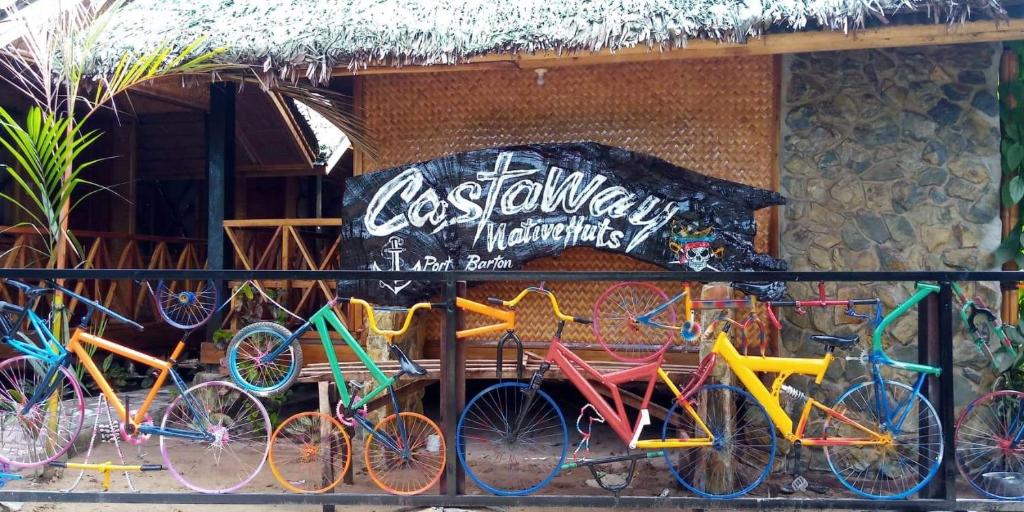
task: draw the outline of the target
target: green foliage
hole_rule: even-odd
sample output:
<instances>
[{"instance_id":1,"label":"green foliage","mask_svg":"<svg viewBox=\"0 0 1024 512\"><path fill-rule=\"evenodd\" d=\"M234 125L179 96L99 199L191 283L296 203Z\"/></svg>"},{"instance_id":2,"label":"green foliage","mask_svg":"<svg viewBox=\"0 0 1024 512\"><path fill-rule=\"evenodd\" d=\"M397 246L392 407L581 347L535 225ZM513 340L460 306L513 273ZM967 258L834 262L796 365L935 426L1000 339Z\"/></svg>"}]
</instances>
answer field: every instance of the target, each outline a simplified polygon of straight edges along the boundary
<instances>
[{"instance_id":1,"label":"green foliage","mask_svg":"<svg viewBox=\"0 0 1024 512\"><path fill-rule=\"evenodd\" d=\"M261 294L251 283L247 282L240 285L236 290L235 301L232 308L240 317L244 324L250 324L272 318L274 322L284 325L288 319L288 313L275 305L272 301L280 303L285 296L286 291L264 287Z\"/></svg>"},{"instance_id":2,"label":"green foliage","mask_svg":"<svg viewBox=\"0 0 1024 512\"><path fill-rule=\"evenodd\" d=\"M1001 145L1001 168L1005 178L1001 193L1001 199L1004 206L1020 205L1024 199L1024 78L1018 70L1018 76L1013 80L1000 84L998 92L1000 99L1000 114L1002 138ZM1013 260L1020 269L1024 267L1024 219L1020 219L1007 237L996 250L995 255L998 264ZM1024 69L1024 42L1013 42L1006 45L1017 54L1019 69Z\"/></svg>"},{"instance_id":3,"label":"green foliage","mask_svg":"<svg viewBox=\"0 0 1024 512\"><path fill-rule=\"evenodd\" d=\"M82 132L79 126L63 115L46 112L37 107L30 107L23 123L16 121L6 109L0 107L0 144L18 166L0 164L23 197L22 202L6 193L0 193L0 198L6 200L26 214L29 220L19 225L30 225L46 239L47 266L54 266L58 243L67 238L80 251L77 243L67 228L68 215L85 199L96 192L107 188L81 178L81 173L100 160L77 161L78 157L100 137L97 131ZM82 194L75 193L83 186L91 189ZM69 169L66 162L76 161L77 165Z\"/></svg>"},{"instance_id":4,"label":"green foliage","mask_svg":"<svg viewBox=\"0 0 1024 512\"><path fill-rule=\"evenodd\" d=\"M226 348L228 344L233 336L233 332L228 329L218 329L214 331L212 337L212 341L216 347L222 349Z\"/></svg>"}]
</instances>

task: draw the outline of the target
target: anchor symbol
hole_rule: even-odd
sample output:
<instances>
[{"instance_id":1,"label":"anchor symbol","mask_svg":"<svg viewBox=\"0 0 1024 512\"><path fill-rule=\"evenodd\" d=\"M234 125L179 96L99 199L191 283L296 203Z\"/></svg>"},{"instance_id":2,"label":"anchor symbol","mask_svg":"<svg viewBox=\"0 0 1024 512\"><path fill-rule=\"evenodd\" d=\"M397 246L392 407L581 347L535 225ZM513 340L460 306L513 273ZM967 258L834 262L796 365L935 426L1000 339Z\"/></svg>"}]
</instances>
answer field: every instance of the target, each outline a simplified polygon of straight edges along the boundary
<instances>
[{"instance_id":1,"label":"anchor symbol","mask_svg":"<svg viewBox=\"0 0 1024 512\"><path fill-rule=\"evenodd\" d=\"M402 239L397 236L391 236L381 251L385 258L390 259L391 265L390 271L397 271L401 270L401 262L400 255L404 252ZM404 288L411 284L411 280L396 280L389 284L384 281L379 281L381 287L388 289L395 295L399 294ZM376 262L372 262L371 266L374 271L383 271Z\"/></svg>"}]
</instances>

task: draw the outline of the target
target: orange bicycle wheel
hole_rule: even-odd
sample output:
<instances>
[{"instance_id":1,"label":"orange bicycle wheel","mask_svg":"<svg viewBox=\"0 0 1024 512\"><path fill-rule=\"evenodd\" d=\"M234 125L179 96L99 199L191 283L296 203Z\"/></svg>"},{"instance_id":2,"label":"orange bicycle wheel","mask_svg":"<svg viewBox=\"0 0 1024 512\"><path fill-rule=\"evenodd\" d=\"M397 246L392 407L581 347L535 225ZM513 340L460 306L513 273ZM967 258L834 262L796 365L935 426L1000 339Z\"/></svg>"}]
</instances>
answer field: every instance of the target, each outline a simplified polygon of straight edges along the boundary
<instances>
[{"instance_id":1,"label":"orange bicycle wheel","mask_svg":"<svg viewBox=\"0 0 1024 512\"><path fill-rule=\"evenodd\" d=\"M403 412L398 415L390 415L375 426L375 433L381 435L397 448L404 451L407 443L409 455L404 457L402 453L387 445L373 433L368 434L364 454L365 461L370 477L382 489L392 494L405 495L413 495L426 491L437 483L444 470L446 458L445 440L441 431L437 424L419 413ZM400 426L404 426L405 436L401 435Z\"/></svg>"},{"instance_id":2,"label":"orange bicycle wheel","mask_svg":"<svg viewBox=\"0 0 1024 512\"><path fill-rule=\"evenodd\" d=\"M316 412L305 412L291 416L282 423L273 434L268 458L270 467L274 476L283 487L290 491L298 493L322 493L334 488L342 479L351 464L352 450L350 438L342 425L332 417Z\"/></svg>"}]
</instances>

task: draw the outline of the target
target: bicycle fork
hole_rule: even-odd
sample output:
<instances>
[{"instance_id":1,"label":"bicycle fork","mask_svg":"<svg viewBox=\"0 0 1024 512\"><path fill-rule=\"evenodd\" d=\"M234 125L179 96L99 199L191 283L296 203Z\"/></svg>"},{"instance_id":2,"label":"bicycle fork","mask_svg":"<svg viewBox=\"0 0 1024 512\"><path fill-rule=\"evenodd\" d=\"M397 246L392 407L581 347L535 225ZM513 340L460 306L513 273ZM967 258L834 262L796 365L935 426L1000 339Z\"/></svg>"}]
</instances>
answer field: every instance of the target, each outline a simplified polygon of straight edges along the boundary
<instances>
[{"instance_id":1,"label":"bicycle fork","mask_svg":"<svg viewBox=\"0 0 1024 512\"><path fill-rule=\"evenodd\" d=\"M388 449L399 454L403 460L407 460L411 458L412 454L412 448L410 445L408 433L401 414L398 398L393 386L389 386L388 391L392 408L395 412L397 429L398 429L398 438L396 439L375 429L368 419L352 410L351 417L355 419L368 433Z\"/></svg>"}]
</instances>

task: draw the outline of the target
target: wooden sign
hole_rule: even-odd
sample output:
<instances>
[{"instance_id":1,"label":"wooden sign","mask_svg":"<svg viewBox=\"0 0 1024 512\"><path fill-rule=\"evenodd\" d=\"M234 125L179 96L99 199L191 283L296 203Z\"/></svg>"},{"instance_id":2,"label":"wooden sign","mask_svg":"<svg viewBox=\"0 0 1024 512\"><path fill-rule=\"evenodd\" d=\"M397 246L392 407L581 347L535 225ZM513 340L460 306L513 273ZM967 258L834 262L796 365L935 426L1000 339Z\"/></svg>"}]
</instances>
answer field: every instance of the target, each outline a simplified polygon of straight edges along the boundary
<instances>
[{"instance_id":1,"label":"wooden sign","mask_svg":"<svg viewBox=\"0 0 1024 512\"><path fill-rule=\"evenodd\" d=\"M478 150L402 166L348 179L343 200L341 255L343 269L439 271L495 271L519 269L531 259L557 255L568 247L586 247L621 253L671 269L701 271L784 270L786 263L754 250L754 210L785 203L781 194L698 174L655 157L595 143L529 145ZM408 305L436 293L436 286L411 280L368 283L339 282L339 294L360 296L381 304Z\"/></svg>"}]
</instances>

